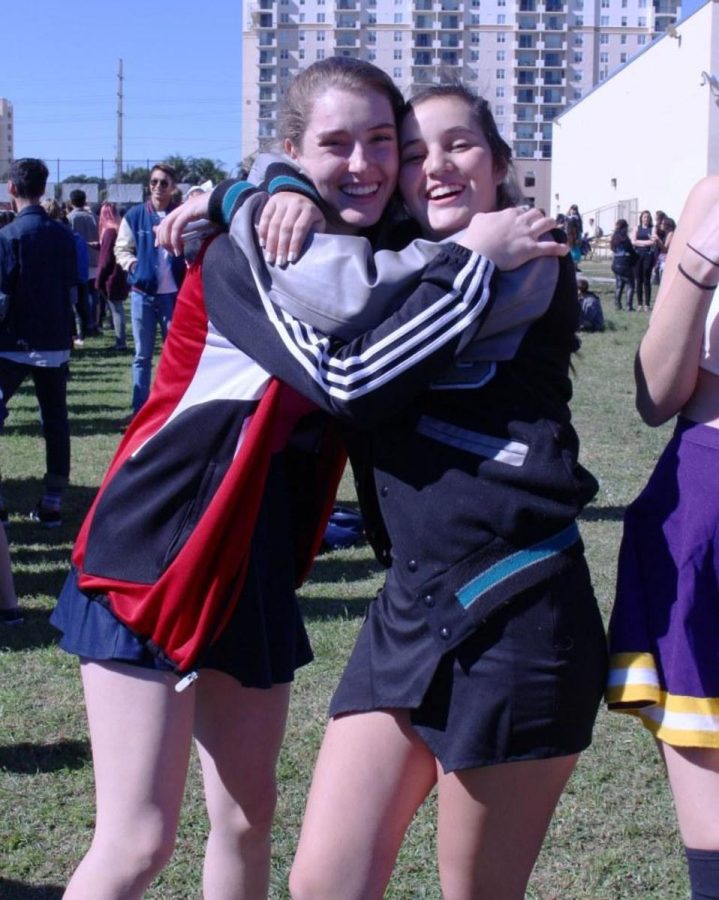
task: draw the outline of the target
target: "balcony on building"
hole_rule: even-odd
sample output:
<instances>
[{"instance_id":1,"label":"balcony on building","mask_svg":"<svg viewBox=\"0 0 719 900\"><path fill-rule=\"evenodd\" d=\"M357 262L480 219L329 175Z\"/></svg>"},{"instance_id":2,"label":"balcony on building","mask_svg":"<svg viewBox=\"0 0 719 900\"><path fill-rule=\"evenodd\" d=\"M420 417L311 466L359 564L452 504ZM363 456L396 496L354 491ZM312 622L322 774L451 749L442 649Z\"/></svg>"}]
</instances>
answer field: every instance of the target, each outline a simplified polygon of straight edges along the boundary
<instances>
[{"instance_id":1,"label":"balcony on building","mask_svg":"<svg viewBox=\"0 0 719 900\"><path fill-rule=\"evenodd\" d=\"M276 51L273 49L260 49L258 57L258 63L260 66L271 65L276 65Z\"/></svg>"},{"instance_id":2,"label":"balcony on building","mask_svg":"<svg viewBox=\"0 0 719 900\"><path fill-rule=\"evenodd\" d=\"M464 43L462 34L454 33L450 33L448 34L440 34L439 41L434 43L436 47L438 45L441 49L461 49Z\"/></svg>"},{"instance_id":3,"label":"balcony on building","mask_svg":"<svg viewBox=\"0 0 719 900\"><path fill-rule=\"evenodd\" d=\"M418 67L434 66L434 56L432 52L424 51L419 51L414 53L413 58L413 66Z\"/></svg>"},{"instance_id":4,"label":"balcony on building","mask_svg":"<svg viewBox=\"0 0 719 900\"><path fill-rule=\"evenodd\" d=\"M535 49L536 45L536 36L533 34L518 34L516 38L516 42L515 46L520 49Z\"/></svg>"},{"instance_id":5,"label":"balcony on building","mask_svg":"<svg viewBox=\"0 0 719 900\"><path fill-rule=\"evenodd\" d=\"M530 141L535 141L535 135L534 124L522 124L520 123L515 126L512 138L515 141L521 140Z\"/></svg>"},{"instance_id":6,"label":"balcony on building","mask_svg":"<svg viewBox=\"0 0 719 900\"><path fill-rule=\"evenodd\" d=\"M534 69L536 66L539 58L537 52L530 52L526 50L522 50L517 53L515 57L515 65L519 68L530 68Z\"/></svg>"},{"instance_id":7,"label":"balcony on building","mask_svg":"<svg viewBox=\"0 0 719 900\"><path fill-rule=\"evenodd\" d=\"M335 20L335 27L339 29L344 28L352 29L357 27L358 23L359 13L356 15L345 13L337 14Z\"/></svg>"},{"instance_id":8,"label":"balcony on building","mask_svg":"<svg viewBox=\"0 0 719 900\"><path fill-rule=\"evenodd\" d=\"M335 0L335 6L336 10L341 11L345 11L350 10L359 11L359 0Z\"/></svg>"},{"instance_id":9,"label":"balcony on building","mask_svg":"<svg viewBox=\"0 0 719 900\"><path fill-rule=\"evenodd\" d=\"M567 11L565 2L562 0L545 0L545 13L562 13Z\"/></svg>"},{"instance_id":10,"label":"balcony on building","mask_svg":"<svg viewBox=\"0 0 719 900\"><path fill-rule=\"evenodd\" d=\"M537 12L537 0L519 0L518 7L518 12Z\"/></svg>"},{"instance_id":11,"label":"balcony on building","mask_svg":"<svg viewBox=\"0 0 719 900\"><path fill-rule=\"evenodd\" d=\"M535 104L535 93L533 89L529 88L521 88L517 90L516 101L519 104Z\"/></svg>"},{"instance_id":12,"label":"balcony on building","mask_svg":"<svg viewBox=\"0 0 719 900\"><path fill-rule=\"evenodd\" d=\"M433 83L436 70L431 67L429 68L423 68L413 69L412 76L414 85L421 86Z\"/></svg>"},{"instance_id":13,"label":"balcony on building","mask_svg":"<svg viewBox=\"0 0 719 900\"><path fill-rule=\"evenodd\" d=\"M276 47L276 32L274 31L264 31L259 33L257 37L258 47L263 48Z\"/></svg>"},{"instance_id":14,"label":"balcony on building","mask_svg":"<svg viewBox=\"0 0 719 900\"><path fill-rule=\"evenodd\" d=\"M418 48L431 48L435 46L434 37L432 32L422 32L414 34L414 46Z\"/></svg>"},{"instance_id":15,"label":"balcony on building","mask_svg":"<svg viewBox=\"0 0 719 900\"><path fill-rule=\"evenodd\" d=\"M543 37L543 46L545 50L553 50L566 51L566 39L563 33L546 33Z\"/></svg>"},{"instance_id":16,"label":"balcony on building","mask_svg":"<svg viewBox=\"0 0 719 900\"><path fill-rule=\"evenodd\" d=\"M336 38L335 43L338 48L355 48L359 47L359 35L357 30L340 30L338 29L336 33Z\"/></svg>"},{"instance_id":17,"label":"balcony on building","mask_svg":"<svg viewBox=\"0 0 719 900\"><path fill-rule=\"evenodd\" d=\"M458 12L463 8L463 4L462 0L440 0L439 7L439 12Z\"/></svg>"},{"instance_id":18,"label":"balcony on building","mask_svg":"<svg viewBox=\"0 0 719 900\"><path fill-rule=\"evenodd\" d=\"M561 68L564 62L563 55L557 52L545 52L543 55L543 66L546 68Z\"/></svg>"},{"instance_id":19,"label":"balcony on building","mask_svg":"<svg viewBox=\"0 0 719 900\"><path fill-rule=\"evenodd\" d=\"M554 15L549 15L544 17L544 29L547 31L554 31L563 32L567 30L567 22L565 17Z\"/></svg>"},{"instance_id":20,"label":"balcony on building","mask_svg":"<svg viewBox=\"0 0 719 900\"><path fill-rule=\"evenodd\" d=\"M452 51L441 51L439 55L439 62L441 66L455 67L461 64L461 59L459 53Z\"/></svg>"},{"instance_id":21,"label":"balcony on building","mask_svg":"<svg viewBox=\"0 0 719 900\"><path fill-rule=\"evenodd\" d=\"M525 159L534 158L536 145L535 145L534 141L517 141L514 145L514 156L518 159Z\"/></svg>"},{"instance_id":22,"label":"balcony on building","mask_svg":"<svg viewBox=\"0 0 719 900\"><path fill-rule=\"evenodd\" d=\"M517 28L519 31L536 32L538 17L532 14L525 13L517 17Z\"/></svg>"},{"instance_id":23,"label":"balcony on building","mask_svg":"<svg viewBox=\"0 0 719 900\"><path fill-rule=\"evenodd\" d=\"M536 110L531 106L517 106L514 111L513 120L519 123L530 122L534 122L536 118Z\"/></svg>"},{"instance_id":24,"label":"balcony on building","mask_svg":"<svg viewBox=\"0 0 719 900\"><path fill-rule=\"evenodd\" d=\"M444 30L459 30L463 28L463 22L459 16L446 14L439 14L439 27Z\"/></svg>"},{"instance_id":25,"label":"balcony on building","mask_svg":"<svg viewBox=\"0 0 719 900\"><path fill-rule=\"evenodd\" d=\"M423 14L419 15L415 13L413 26L413 30L433 30L436 26L434 17L430 15L425 15Z\"/></svg>"},{"instance_id":26,"label":"balcony on building","mask_svg":"<svg viewBox=\"0 0 719 900\"><path fill-rule=\"evenodd\" d=\"M543 75L543 84L547 86L556 87L566 87L566 82L565 73L563 69L555 70L545 71Z\"/></svg>"},{"instance_id":27,"label":"balcony on building","mask_svg":"<svg viewBox=\"0 0 719 900\"><path fill-rule=\"evenodd\" d=\"M259 29L272 28L274 27L273 22L273 16L272 11L268 13L261 13L257 18L256 25Z\"/></svg>"},{"instance_id":28,"label":"balcony on building","mask_svg":"<svg viewBox=\"0 0 719 900\"><path fill-rule=\"evenodd\" d=\"M536 82L536 76L533 70L529 70L520 69L515 74L513 81L514 84L518 86L534 86Z\"/></svg>"},{"instance_id":29,"label":"balcony on building","mask_svg":"<svg viewBox=\"0 0 719 900\"><path fill-rule=\"evenodd\" d=\"M415 13L428 12L432 12L434 8L433 4L433 0L417 0L413 5L413 10Z\"/></svg>"}]
</instances>

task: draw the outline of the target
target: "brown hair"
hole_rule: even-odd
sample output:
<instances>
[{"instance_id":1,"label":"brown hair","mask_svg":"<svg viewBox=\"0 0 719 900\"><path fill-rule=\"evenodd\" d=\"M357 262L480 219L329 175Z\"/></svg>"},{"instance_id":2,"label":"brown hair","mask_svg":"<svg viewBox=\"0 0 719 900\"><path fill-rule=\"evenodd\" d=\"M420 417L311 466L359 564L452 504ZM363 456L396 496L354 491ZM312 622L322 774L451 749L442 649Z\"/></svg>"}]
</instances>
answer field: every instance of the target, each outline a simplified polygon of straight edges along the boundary
<instances>
[{"instance_id":1,"label":"brown hair","mask_svg":"<svg viewBox=\"0 0 719 900\"><path fill-rule=\"evenodd\" d=\"M405 104L401 93L389 76L382 70L372 64L355 58L336 56L317 61L299 73L290 83L279 118L279 133L282 139L289 139L297 146L301 145L314 102L319 95L332 88L350 91L358 94L374 91L386 97L391 106L396 122L400 119Z\"/></svg>"},{"instance_id":2,"label":"brown hair","mask_svg":"<svg viewBox=\"0 0 719 900\"><path fill-rule=\"evenodd\" d=\"M512 151L508 143L501 137L488 102L485 98L475 93L460 82L450 82L445 84L432 85L415 93L407 104L405 114L422 103L430 99L450 97L456 98L467 104L478 126L483 133L489 145L495 170L505 172L503 180L497 187L497 210L517 205L521 197L521 193L512 161Z\"/></svg>"}]
</instances>

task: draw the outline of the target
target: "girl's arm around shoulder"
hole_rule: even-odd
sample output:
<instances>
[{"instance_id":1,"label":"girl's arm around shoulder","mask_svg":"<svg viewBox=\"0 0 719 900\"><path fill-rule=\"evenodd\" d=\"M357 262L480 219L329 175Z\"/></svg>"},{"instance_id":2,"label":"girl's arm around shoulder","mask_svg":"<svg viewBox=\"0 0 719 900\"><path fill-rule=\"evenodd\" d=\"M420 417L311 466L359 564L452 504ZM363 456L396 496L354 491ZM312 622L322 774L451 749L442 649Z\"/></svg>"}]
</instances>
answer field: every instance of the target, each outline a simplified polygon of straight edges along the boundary
<instances>
[{"instance_id":1,"label":"girl's arm around shoulder","mask_svg":"<svg viewBox=\"0 0 719 900\"><path fill-rule=\"evenodd\" d=\"M649 327L640 345L635 364L636 394L637 409L646 423L656 427L680 412L691 397L696 385L707 313L716 286L719 281L719 176L710 176L699 182L690 192L670 247L664 272Z\"/></svg>"}]
</instances>

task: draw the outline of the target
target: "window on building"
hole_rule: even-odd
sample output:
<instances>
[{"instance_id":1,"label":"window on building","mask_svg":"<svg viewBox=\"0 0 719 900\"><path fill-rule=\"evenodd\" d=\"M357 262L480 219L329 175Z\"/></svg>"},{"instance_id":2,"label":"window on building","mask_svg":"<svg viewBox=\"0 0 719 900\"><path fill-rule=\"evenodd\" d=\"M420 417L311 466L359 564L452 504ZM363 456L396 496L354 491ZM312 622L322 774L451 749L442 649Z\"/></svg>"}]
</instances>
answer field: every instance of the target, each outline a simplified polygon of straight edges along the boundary
<instances>
[{"instance_id":1,"label":"window on building","mask_svg":"<svg viewBox=\"0 0 719 900\"><path fill-rule=\"evenodd\" d=\"M305 22L305 15L304 13L300 13L298 17L298 20L300 24L306 23Z\"/></svg>"},{"instance_id":2,"label":"window on building","mask_svg":"<svg viewBox=\"0 0 719 900\"><path fill-rule=\"evenodd\" d=\"M524 176L524 187L534 187L536 183L535 176L535 172L527 171Z\"/></svg>"},{"instance_id":3,"label":"window on building","mask_svg":"<svg viewBox=\"0 0 719 900\"><path fill-rule=\"evenodd\" d=\"M506 41L506 32L497 32L496 37L496 42L499 43L505 43ZM477 42L479 42L478 39Z\"/></svg>"},{"instance_id":4,"label":"window on building","mask_svg":"<svg viewBox=\"0 0 719 900\"><path fill-rule=\"evenodd\" d=\"M279 19L280 23L285 24L289 23L289 15L288 13L284 13L280 12Z\"/></svg>"},{"instance_id":5,"label":"window on building","mask_svg":"<svg viewBox=\"0 0 719 900\"><path fill-rule=\"evenodd\" d=\"M470 17L470 24L474 26L479 26L480 24L480 15L475 13L472 13Z\"/></svg>"},{"instance_id":6,"label":"window on building","mask_svg":"<svg viewBox=\"0 0 719 900\"><path fill-rule=\"evenodd\" d=\"M403 18L402 13L395 13L394 16L394 24L402 24Z\"/></svg>"},{"instance_id":7,"label":"window on building","mask_svg":"<svg viewBox=\"0 0 719 900\"><path fill-rule=\"evenodd\" d=\"M583 27L583 16L577 15L575 15L575 27Z\"/></svg>"},{"instance_id":8,"label":"window on building","mask_svg":"<svg viewBox=\"0 0 719 900\"><path fill-rule=\"evenodd\" d=\"M645 16L639 16L638 19L638 27L646 27L647 24L647 20Z\"/></svg>"},{"instance_id":9,"label":"window on building","mask_svg":"<svg viewBox=\"0 0 719 900\"><path fill-rule=\"evenodd\" d=\"M637 45L640 46L644 46L646 43L647 36L645 35L638 35L637 38Z\"/></svg>"},{"instance_id":10,"label":"window on building","mask_svg":"<svg viewBox=\"0 0 719 900\"><path fill-rule=\"evenodd\" d=\"M497 86L495 90L495 97L498 98L504 98L505 96L505 87L503 86Z\"/></svg>"},{"instance_id":11,"label":"window on building","mask_svg":"<svg viewBox=\"0 0 719 900\"><path fill-rule=\"evenodd\" d=\"M393 77L396 79L400 79L402 76L402 71L401 67L395 67L393 70Z\"/></svg>"},{"instance_id":12,"label":"window on building","mask_svg":"<svg viewBox=\"0 0 719 900\"><path fill-rule=\"evenodd\" d=\"M496 73L496 79L499 80L504 80L505 76L505 70L503 69L497 69L495 75Z\"/></svg>"},{"instance_id":13,"label":"window on building","mask_svg":"<svg viewBox=\"0 0 719 900\"><path fill-rule=\"evenodd\" d=\"M620 63L622 63L622 64L627 62L627 56L628 56L626 52L622 52L621 54L620 52Z\"/></svg>"},{"instance_id":14,"label":"window on building","mask_svg":"<svg viewBox=\"0 0 719 900\"><path fill-rule=\"evenodd\" d=\"M502 25L506 24L506 15L504 14L498 14L497 17L497 23L498 25Z\"/></svg>"},{"instance_id":15,"label":"window on building","mask_svg":"<svg viewBox=\"0 0 719 900\"><path fill-rule=\"evenodd\" d=\"M367 36L367 40L368 44L375 44L377 39L376 36L376 32L372 31L368 31Z\"/></svg>"},{"instance_id":16,"label":"window on building","mask_svg":"<svg viewBox=\"0 0 719 900\"><path fill-rule=\"evenodd\" d=\"M280 52L280 59L285 60L289 59L289 50L287 49L281 49Z\"/></svg>"},{"instance_id":17,"label":"window on building","mask_svg":"<svg viewBox=\"0 0 719 900\"><path fill-rule=\"evenodd\" d=\"M620 22L622 27L627 27L627 18L626 16L622 16L621 18L621 22Z\"/></svg>"},{"instance_id":18,"label":"window on building","mask_svg":"<svg viewBox=\"0 0 719 900\"><path fill-rule=\"evenodd\" d=\"M500 106L496 106L494 111L495 117L503 117L505 113L505 109L503 105L498 105Z\"/></svg>"},{"instance_id":19,"label":"window on building","mask_svg":"<svg viewBox=\"0 0 719 900\"><path fill-rule=\"evenodd\" d=\"M298 33L298 37L299 41L305 41L305 31L301 29Z\"/></svg>"},{"instance_id":20,"label":"window on building","mask_svg":"<svg viewBox=\"0 0 719 900\"><path fill-rule=\"evenodd\" d=\"M402 41L402 32L400 31L395 31L394 34L394 42L397 43L401 43Z\"/></svg>"},{"instance_id":21,"label":"window on building","mask_svg":"<svg viewBox=\"0 0 719 900\"><path fill-rule=\"evenodd\" d=\"M600 44L603 45L608 45L609 43L609 35L605 33L601 34L600 35Z\"/></svg>"},{"instance_id":22,"label":"window on building","mask_svg":"<svg viewBox=\"0 0 719 900\"><path fill-rule=\"evenodd\" d=\"M475 31L474 31L470 33L472 34L470 39L472 44L479 44L480 42L480 33Z\"/></svg>"},{"instance_id":23,"label":"window on building","mask_svg":"<svg viewBox=\"0 0 719 900\"><path fill-rule=\"evenodd\" d=\"M574 54L574 63L577 64L581 64L583 61L583 53L581 52L575 51Z\"/></svg>"},{"instance_id":24,"label":"window on building","mask_svg":"<svg viewBox=\"0 0 719 900\"><path fill-rule=\"evenodd\" d=\"M572 80L576 82L581 82L582 80L582 74L581 70L574 70L572 74Z\"/></svg>"},{"instance_id":25,"label":"window on building","mask_svg":"<svg viewBox=\"0 0 719 900\"><path fill-rule=\"evenodd\" d=\"M377 56L376 50L372 49L367 51L367 59L372 62L376 60L376 56Z\"/></svg>"},{"instance_id":26,"label":"window on building","mask_svg":"<svg viewBox=\"0 0 719 900\"><path fill-rule=\"evenodd\" d=\"M320 24L325 24L325 13L318 13L317 16L317 23Z\"/></svg>"},{"instance_id":27,"label":"window on building","mask_svg":"<svg viewBox=\"0 0 719 900\"><path fill-rule=\"evenodd\" d=\"M325 58L325 52L327 52L323 49L317 49L316 52L316 58L317 60L321 60Z\"/></svg>"},{"instance_id":28,"label":"window on building","mask_svg":"<svg viewBox=\"0 0 719 900\"><path fill-rule=\"evenodd\" d=\"M574 40L573 42L575 46L583 46L584 40L584 35L580 33L574 35Z\"/></svg>"},{"instance_id":29,"label":"window on building","mask_svg":"<svg viewBox=\"0 0 719 900\"><path fill-rule=\"evenodd\" d=\"M604 51L600 53L600 63L607 64L608 64L609 60L609 56L608 52Z\"/></svg>"},{"instance_id":30,"label":"window on building","mask_svg":"<svg viewBox=\"0 0 719 900\"><path fill-rule=\"evenodd\" d=\"M622 33L620 36L620 44L625 45L626 45L627 41L627 37L626 33Z\"/></svg>"},{"instance_id":31,"label":"window on building","mask_svg":"<svg viewBox=\"0 0 719 900\"><path fill-rule=\"evenodd\" d=\"M324 31L318 31L316 37L318 42L324 42L326 37L326 32Z\"/></svg>"},{"instance_id":32,"label":"window on building","mask_svg":"<svg viewBox=\"0 0 719 900\"><path fill-rule=\"evenodd\" d=\"M479 51L477 50L471 50L470 53L470 60L471 62L475 62L479 61L480 57Z\"/></svg>"},{"instance_id":33,"label":"window on building","mask_svg":"<svg viewBox=\"0 0 719 900\"><path fill-rule=\"evenodd\" d=\"M504 50L498 50L497 53L497 61L505 62L506 58L506 51Z\"/></svg>"},{"instance_id":34,"label":"window on building","mask_svg":"<svg viewBox=\"0 0 719 900\"><path fill-rule=\"evenodd\" d=\"M575 89L573 93L573 96L574 100L578 100L582 98L582 93L581 89Z\"/></svg>"},{"instance_id":35,"label":"window on building","mask_svg":"<svg viewBox=\"0 0 719 900\"><path fill-rule=\"evenodd\" d=\"M607 15L603 15L601 16L600 17L600 27L608 27L609 25L609 16Z\"/></svg>"},{"instance_id":36,"label":"window on building","mask_svg":"<svg viewBox=\"0 0 719 900\"><path fill-rule=\"evenodd\" d=\"M280 76L284 78L285 78L289 77L290 71L289 67L281 67L280 70Z\"/></svg>"},{"instance_id":37,"label":"window on building","mask_svg":"<svg viewBox=\"0 0 719 900\"><path fill-rule=\"evenodd\" d=\"M400 49L396 49L393 51L394 59L396 59L394 60L401 61L402 57L402 50Z\"/></svg>"}]
</instances>

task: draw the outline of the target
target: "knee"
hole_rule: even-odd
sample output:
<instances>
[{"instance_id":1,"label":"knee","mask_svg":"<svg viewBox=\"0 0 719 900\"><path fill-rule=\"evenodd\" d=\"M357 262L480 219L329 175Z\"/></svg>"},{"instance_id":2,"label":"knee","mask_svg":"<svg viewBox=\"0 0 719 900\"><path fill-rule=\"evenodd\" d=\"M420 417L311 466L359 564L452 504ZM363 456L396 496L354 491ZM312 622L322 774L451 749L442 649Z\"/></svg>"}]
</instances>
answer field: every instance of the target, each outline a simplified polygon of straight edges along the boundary
<instances>
[{"instance_id":1,"label":"knee","mask_svg":"<svg viewBox=\"0 0 719 900\"><path fill-rule=\"evenodd\" d=\"M292 900L319 900L325 896L324 890L325 886L322 883L321 872L307 866L300 858L295 858L289 877L289 889Z\"/></svg>"},{"instance_id":2,"label":"knee","mask_svg":"<svg viewBox=\"0 0 719 900\"><path fill-rule=\"evenodd\" d=\"M223 803L220 808L208 808L212 831L216 836L223 835L232 845L262 845L269 840L277 801L277 790L274 779L270 784L256 785L251 791L243 790L242 796L236 798L229 808Z\"/></svg>"},{"instance_id":3,"label":"knee","mask_svg":"<svg viewBox=\"0 0 719 900\"><path fill-rule=\"evenodd\" d=\"M96 836L93 847L99 854L100 859L106 859L108 870L121 873L124 882L148 884L167 864L171 858L174 850L176 837L175 829L159 820L137 823L130 829L122 829L122 833L115 832L103 838Z\"/></svg>"}]
</instances>

